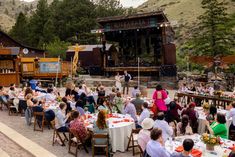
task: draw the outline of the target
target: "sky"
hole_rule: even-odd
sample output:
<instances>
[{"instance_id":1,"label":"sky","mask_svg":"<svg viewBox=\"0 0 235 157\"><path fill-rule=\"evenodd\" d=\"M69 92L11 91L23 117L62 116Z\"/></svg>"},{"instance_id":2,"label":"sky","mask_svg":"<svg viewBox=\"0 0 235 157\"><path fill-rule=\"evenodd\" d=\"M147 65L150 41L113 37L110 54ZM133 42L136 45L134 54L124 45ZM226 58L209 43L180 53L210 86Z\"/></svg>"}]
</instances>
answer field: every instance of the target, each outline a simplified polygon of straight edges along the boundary
<instances>
[{"instance_id":1,"label":"sky","mask_svg":"<svg viewBox=\"0 0 235 157\"><path fill-rule=\"evenodd\" d=\"M146 1L148 0L120 0L120 1L124 8L125 7L136 7L140 5ZM25 1L30 2L35 0L22 0Z\"/></svg>"}]
</instances>

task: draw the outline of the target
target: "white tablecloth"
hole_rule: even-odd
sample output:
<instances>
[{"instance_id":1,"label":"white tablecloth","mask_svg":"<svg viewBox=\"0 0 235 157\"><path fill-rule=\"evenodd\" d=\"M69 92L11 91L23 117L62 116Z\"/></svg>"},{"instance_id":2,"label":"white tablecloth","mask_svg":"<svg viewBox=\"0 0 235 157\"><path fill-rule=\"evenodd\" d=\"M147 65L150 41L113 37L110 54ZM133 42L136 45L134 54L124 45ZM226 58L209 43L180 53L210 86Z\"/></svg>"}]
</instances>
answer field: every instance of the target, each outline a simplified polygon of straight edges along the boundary
<instances>
[{"instance_id":1,"label":"white tablecloth","mask_svg":"<svg viewBox=\"0 0 235 157\"><path fill-rule=\"evenodd\" d=\"M37 99L40 100L45 98L46 93L37 92L36 96L33 96ZM24 95L25 94L21 92L18 96L18 99L21 100L25 100Z\"/></svg>"},{"instance_id":2,"label":"white tablecloth","mask_svg":"<svg viewBox=\"0 0 235 157\"><path fill-rule=\"evenodd\" d=\"M230 140L226 140L222 139L222 140L224 143L225 144L215 146L215 151L210 151L206 150L206 144L203 143L200 139L201 136L197 134L192 135L182 136L176 137L174 141L167 140L165 144L166 149L171 153L173 153L178 146L182 146L183 142L184 139L189 138L193 140L194 142L194 149L197 149L201 151L202 153L202 157L223 157L226 153L227 157L228 155L231 151L232 150L228 149L231 145L232 147L234 143L235 145L235 142Z\"/></svg>"},{"instance_id":3,"label":"white tablecloth","mask_svg":"<svg viewBox=\"0 0 235 157\"><path fill-rule=\"evenodd\" d=\"M205 133L206 129L206 125L205 124L206 120L206 116L204 112L203 113L203 108L201 107L197 107L194 109L198 112L199 116L198 121L199 124L198 129L198 133L201 134ZM220 113L227 114L228 111L226 110L221 109L217 109L217 113ZM232 121L232 119L228 119L226 125L227 123L227 127L228 129Z\"/></svg>"},{"instance_id":4,"label":"white tablecloth","mask_svg":"<svg viewBox=\"0 0 235 157\"><path fill-rule=\"evenodd\" d=\"M119 151L123 152L126 150L128 143L128 137L130 136L132 129L136 128L135 127L135 124L130 116L126 115L116 114L120 117L118 118L108 118L109 130L110 144L111 142L112 147L112 151L114 152ZM91 123L96 121L96 116L98 115L92 115L92 118L90 118L86 121L92 122ZM115 121L121 121L125 119L129 119L132 121L130 122L126 122L112 123ZM93 123L86 127L91 130L93 129Z\"/></svg>"}]
</instances>

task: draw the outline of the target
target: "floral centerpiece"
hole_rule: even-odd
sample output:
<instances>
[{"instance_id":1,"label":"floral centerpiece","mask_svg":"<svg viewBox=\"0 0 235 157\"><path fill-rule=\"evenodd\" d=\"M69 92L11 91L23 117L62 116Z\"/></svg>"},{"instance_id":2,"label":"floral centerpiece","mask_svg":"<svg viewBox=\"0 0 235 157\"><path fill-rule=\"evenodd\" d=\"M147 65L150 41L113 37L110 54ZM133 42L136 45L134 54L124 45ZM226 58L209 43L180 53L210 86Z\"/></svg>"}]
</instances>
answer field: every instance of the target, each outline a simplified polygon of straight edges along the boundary
<instances>
[{"instance_id":1,"label":"floral centerpiece","mask_svg":"<svg viewBox=\"0 0 235 157\"><path fill-rule=\"evenodd\" d=\"M58 96L56 99L56 101L60 103L61 101L62 103L62 97Z\"/></svg>"},{"instance_id":2,"label":"floral centerpiece","mask_svg":"<svg viewBox=\"0 0 235 157\"><path fill-rule=\"evenodd\" d=\"M215 91L214 90L214 95L216 96L220 96L219 97L223 94L223 91L219 90Z\"/></svg>"},{"instance_id":3,"label":"floral centerpiece","mask_svg":"<svg viewBox=\"0 0 235 157\"><path fill-rule=\"evenodd\" d=\"M205 133L203 134L202 134L201 138L202 142L206 144L206 149L209 150L214 150L214 146L217 145L221 144L220 143L220 138L218 135L217 137L213 135Z\"/></svg>"}]
</instances>

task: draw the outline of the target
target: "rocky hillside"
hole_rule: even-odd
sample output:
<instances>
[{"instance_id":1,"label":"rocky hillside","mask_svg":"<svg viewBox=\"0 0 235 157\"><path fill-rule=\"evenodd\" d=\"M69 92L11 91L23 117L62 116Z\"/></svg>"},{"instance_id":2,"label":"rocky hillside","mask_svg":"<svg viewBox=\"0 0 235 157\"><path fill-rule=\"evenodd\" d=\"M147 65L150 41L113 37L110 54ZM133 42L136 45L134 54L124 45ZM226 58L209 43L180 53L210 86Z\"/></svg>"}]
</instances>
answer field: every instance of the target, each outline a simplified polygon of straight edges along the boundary
<instances>
[{"instance_id":1,"label":"rocky hillside","mask_svg":"<svg viewBox=\"0 0 235 157\"><path fill-rule=\"evenodd\" d=\"M36 9L37 4L38 0L36 0L32 2L25 2L21 0L0 0L0 28L5 31L9 31L15 23L15 21L19 13L22 12L28 15L29 15L33 12L32 11ZM48 3L50 3L54 0L48 0Z\"/></svg>"},{"instance_id":2,"label":"rocky hillside","mask_svg":"<svg viewBox=\"0 0 235 157\"><path fill-rule=\"evenodd\" d=\"M148 1L144 3L137 8L139 13L140 12L155 11L160 9L164 11L171 23L174 28L175 26L176 35L178 44L181 44L178 42L184 42L180 39L184 39L187 38L188 34L193 26L197 24L197 17L202 14L203 14L203 10L201 7L201 0L148 0ZM232 0L224 0L229 3L227 4L228 12L229 13L235 12L235 2L232 2Z\"/></svg>"}]
</instances>

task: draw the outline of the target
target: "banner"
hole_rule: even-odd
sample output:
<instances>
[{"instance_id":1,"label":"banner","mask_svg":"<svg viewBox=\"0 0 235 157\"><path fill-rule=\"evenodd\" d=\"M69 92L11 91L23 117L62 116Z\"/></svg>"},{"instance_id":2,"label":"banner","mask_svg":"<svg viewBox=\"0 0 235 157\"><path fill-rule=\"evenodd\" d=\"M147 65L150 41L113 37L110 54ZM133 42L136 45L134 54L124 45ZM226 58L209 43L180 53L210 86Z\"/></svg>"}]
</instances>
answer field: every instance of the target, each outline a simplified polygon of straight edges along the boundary
<instances>
[{"instance_id":1,"label":"banner","mask_svg":"<svg viewBox=\"0 0 235 157\"><path fill-rule=\"evenodd\" d=\"M58 69L58 73L61 73L61 64L59 63L58 65L58 62L41 62L39 63L40 71L39 69L40 73L57 73L57 69Z\"/></svg>"}]
</instances>

